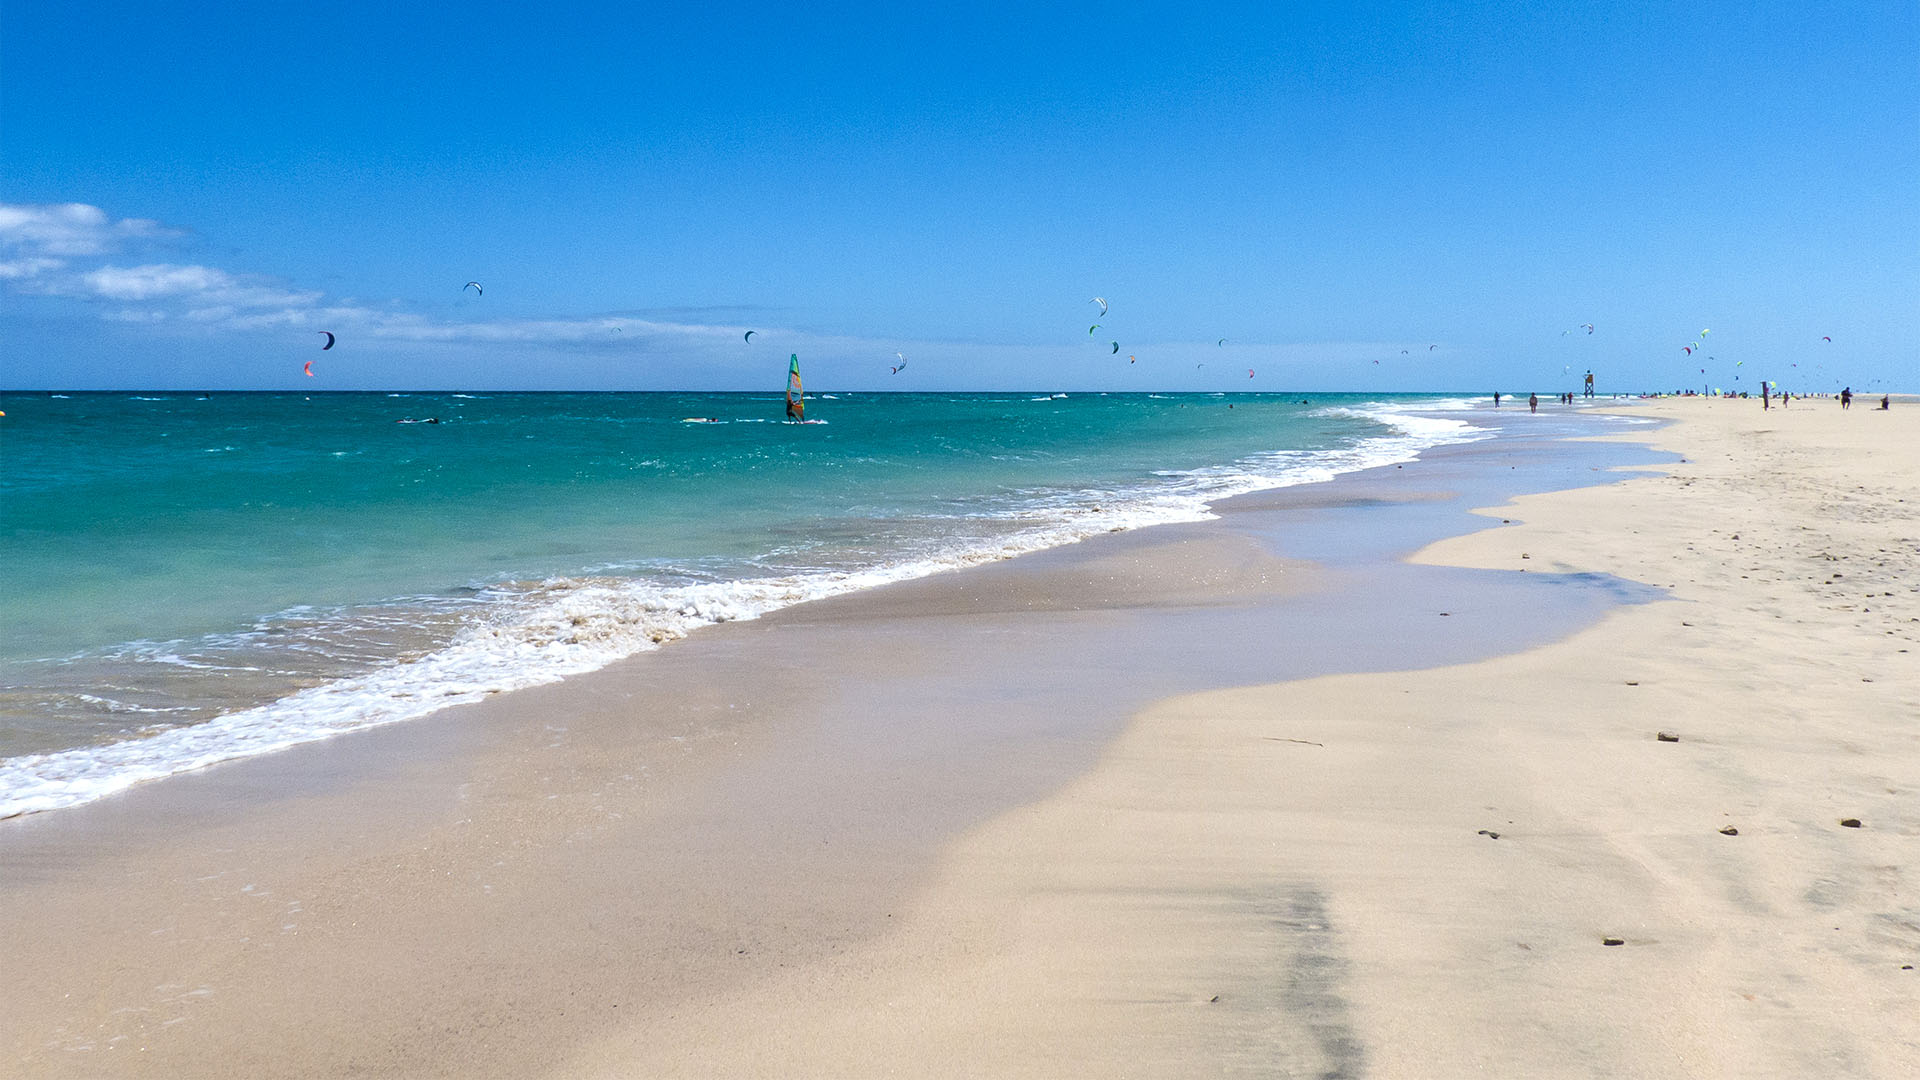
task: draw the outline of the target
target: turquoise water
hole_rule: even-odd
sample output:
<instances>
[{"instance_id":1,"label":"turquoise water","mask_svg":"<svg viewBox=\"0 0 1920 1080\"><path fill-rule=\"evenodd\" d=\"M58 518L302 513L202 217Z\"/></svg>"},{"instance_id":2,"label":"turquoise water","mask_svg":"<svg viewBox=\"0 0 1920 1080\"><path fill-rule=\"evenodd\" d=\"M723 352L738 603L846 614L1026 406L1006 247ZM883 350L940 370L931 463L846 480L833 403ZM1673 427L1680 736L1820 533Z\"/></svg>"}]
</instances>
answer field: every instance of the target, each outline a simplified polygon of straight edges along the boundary
<instances>
[{"instance_id":1,"label":"turquoise water","mask_svg":"<svg viewBox=\"0 0 1920 1080\"><path fill-rule=\"evenodd\" d=\"M1209 500L1413 457L1422 447L1476 436L1459 403L1412 396L873 394L810 397L807 425L784 424L780 394L91 394L6 396L0 448L0 815L71 804L155 775L412 715L597 667L714 624L794 603L1065 543L1108 530L1205 517Z\"/></svg>"}]
</instances>

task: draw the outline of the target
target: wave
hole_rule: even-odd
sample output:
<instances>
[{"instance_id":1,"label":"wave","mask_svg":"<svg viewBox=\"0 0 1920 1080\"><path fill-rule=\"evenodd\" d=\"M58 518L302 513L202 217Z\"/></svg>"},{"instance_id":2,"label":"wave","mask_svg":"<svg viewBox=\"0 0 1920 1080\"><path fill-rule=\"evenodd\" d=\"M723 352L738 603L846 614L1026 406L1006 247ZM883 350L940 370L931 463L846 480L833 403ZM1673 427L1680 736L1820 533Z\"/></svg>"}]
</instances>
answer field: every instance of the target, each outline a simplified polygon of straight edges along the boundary
<instances>
[{"instance_id":1,"label":"wave","mask_svg":"<svg viewBox=\"0 0 1920 1080\"><path fill-rule=\"evenodd\" d=\"M1013 557L1111 532L1213 518L1212 502L1260 490L1325 481L1345 473L1415 460L1428 447L1492 437L1492 432L1441 414L1471 406L1449 399L1412 405L1380 403L1320 410L1326 416L1365 420L1385 430L1332 450L1275 450L1208 468L1161 471L1135 485L1024 492L1005 504L956 515L891 557L855 568L797 570L724 580L698 580L642 570L639 576L591 575L492 584L479 591L449 637L422 655L395 660L255 706L122 741L0 760L0 818L78 805L162 777L429 714L501 693L562 680L678 640L705 626L750 619L790 606ZM202 662L167 645L145 659L191 665Z\"/></svg>"}]
</instances>

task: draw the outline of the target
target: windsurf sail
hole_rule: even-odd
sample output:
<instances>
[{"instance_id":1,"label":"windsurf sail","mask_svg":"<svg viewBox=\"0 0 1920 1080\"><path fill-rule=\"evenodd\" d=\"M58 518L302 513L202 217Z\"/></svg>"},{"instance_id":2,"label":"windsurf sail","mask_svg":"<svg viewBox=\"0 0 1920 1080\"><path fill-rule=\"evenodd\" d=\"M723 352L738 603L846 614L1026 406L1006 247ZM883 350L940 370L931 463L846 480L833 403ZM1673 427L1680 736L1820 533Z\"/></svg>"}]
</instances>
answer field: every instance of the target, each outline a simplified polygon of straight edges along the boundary
<instances>
[{"instance_id":1,"label":"windsurf sail","mask_svg":"<svg viewBox=\"0 0 1920 1080\"><path fill-rule=\"evenodd\" d=\"M786 414L788 419L796 421L804 420L804 405L802 383L798 361L797 353L791 355L786 397Z\"/></svg>"}]
</instances>

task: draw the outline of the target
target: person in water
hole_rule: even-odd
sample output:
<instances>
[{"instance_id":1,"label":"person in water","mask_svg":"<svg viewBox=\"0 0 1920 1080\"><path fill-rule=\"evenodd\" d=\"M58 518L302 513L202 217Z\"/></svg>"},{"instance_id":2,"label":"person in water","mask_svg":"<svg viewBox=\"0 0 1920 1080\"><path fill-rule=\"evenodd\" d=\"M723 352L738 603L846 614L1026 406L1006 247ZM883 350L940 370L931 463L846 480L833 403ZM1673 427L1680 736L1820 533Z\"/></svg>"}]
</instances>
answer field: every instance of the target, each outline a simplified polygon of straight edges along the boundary
<instances>
[{"instance_id":1,"label":"person in water","mask_svg":"<svg viewBox=\"0 0 1920 1080\"><path fill-rule=\"evenodd\" d=\"M1528 401L1530 413L1537 413L1537 406L1538 402L1537 393L1530 393Z\"/></svg>"}]
</instances>

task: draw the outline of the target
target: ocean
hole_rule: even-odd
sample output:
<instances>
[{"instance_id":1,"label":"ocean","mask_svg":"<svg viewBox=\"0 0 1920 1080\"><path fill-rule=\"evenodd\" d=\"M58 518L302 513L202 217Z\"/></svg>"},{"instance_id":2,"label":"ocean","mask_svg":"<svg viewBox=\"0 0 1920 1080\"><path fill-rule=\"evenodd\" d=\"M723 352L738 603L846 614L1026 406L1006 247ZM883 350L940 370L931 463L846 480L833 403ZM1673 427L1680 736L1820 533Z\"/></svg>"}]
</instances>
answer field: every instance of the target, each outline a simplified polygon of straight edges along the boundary
<instances>
[{"instance_id":1,"label":"ocean","mask_svg":"<svg viewBox=\"0 0 1920 1080\"><path fill-rule=\"evenodd\" d=\"M145 780L430 712L594 669L728 620L747 619L796 603L977 564L1117 530L1204 519L1215 499L1408 460L1430 446L1488 437L1462 400L1426 395L879 393L809 395L806 426L784 423L780 394L598 393L86 393L8 393L0 423L0 817L76 805Z\"/></svg>"}]
</instances>

